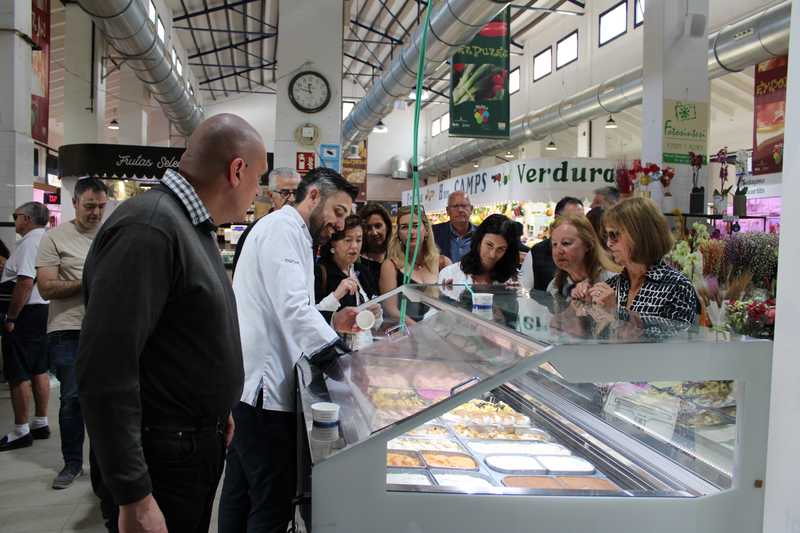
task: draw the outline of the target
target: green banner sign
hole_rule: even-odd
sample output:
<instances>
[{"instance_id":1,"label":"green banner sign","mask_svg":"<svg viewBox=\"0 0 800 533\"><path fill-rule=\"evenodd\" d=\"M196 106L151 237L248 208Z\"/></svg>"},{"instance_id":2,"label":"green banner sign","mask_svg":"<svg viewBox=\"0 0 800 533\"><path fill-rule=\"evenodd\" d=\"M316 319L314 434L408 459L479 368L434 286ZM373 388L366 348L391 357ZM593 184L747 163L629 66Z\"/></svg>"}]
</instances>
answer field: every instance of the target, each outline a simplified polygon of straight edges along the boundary
<instances>
[{"instance_id":1,"label":"green banner sign","mask_svg":"<svg viewBox=\"0 0 800 533\"><path fill-rule=\"evenodd\" d=\"M509 67L510 23L509 9L506 8L484 27L469 44L461 48L451 59L450 110L450 121L449 136L460 137L505 138L509 137L510 109L509 86Z\"/></svg>"}]
</instances>

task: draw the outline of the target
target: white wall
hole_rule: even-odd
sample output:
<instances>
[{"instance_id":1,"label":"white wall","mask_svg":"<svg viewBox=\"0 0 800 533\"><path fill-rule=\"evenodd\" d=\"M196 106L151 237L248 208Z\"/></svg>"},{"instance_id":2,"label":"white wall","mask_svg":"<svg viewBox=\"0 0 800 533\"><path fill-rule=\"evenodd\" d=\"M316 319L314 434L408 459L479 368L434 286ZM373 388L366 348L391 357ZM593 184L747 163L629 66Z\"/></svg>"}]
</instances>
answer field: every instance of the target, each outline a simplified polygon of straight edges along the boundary
<instances>
[{"instance_id":1,"label":"white wall","mask_svg":"<svg viewBox=\"0 0 800 533\"><path fill-rule=\"evenodd\" d=\"M230 113L235 114L247 120L261 135L268 152L274 152L275 142L276 96L270 95L255 94L231 98L217 102L208 99L205 104L206 118L223 113Z\"/></svg>"},{"instance_id":2,"label":"white wall","mask_svg":"<svg viewBox=\"0 0 800 533\"><path fill-rule=\"evenodd\" d=\"M642 65L642 42L643 26L633 28L634 0L628 0L628 20L627 33L602 47L598 47L598 16L619 0L597 0L587 3L586 16L578 17L552 15L523 37L524 55L511 55L511 67L520 66L521 91L511 96L511 117L515 118L552 104L568 96ZM559 70L555 70L555 53L553 57L553 73L534 83L532 79L533 56L550 46L555 50L556 42L577 28L579 32L579 60ZM771 5L778 4L781 0L709 0L709 34L728 23L760 11ZM712 113L711 149L715 146L746 147L745 137L751 135L752 125L745 127L746 117ZM431 138L429 126L426 132L428 157L463 142L460 138L449 138L446 132ZM638 139L628 139L625 146L621 146L616 134L609 136L608 152L629 157L639 157ZM431 104L424 111L428 124L448 111L447 104ZM564 144L556 138L558 145Z\"/></svg>"},{"instance_id":3,"label":"white wall","mask_svg":"<svg viewBox=\"0 0 800 533\"><path fill-rule=\"evenodd\" d=\"M403 109L394 111L383 120L388 129L388 133L371 133L368 138L368 174L387 175L391 174L390 165L390 159L397 155L403 157L406 161L410 161L413 153L413 139L414 105L408 105ZM419 155L424 157L425 151L424 144L425 140L426 124L421 114L418 148Z\"/></svg>"}]
</instances>

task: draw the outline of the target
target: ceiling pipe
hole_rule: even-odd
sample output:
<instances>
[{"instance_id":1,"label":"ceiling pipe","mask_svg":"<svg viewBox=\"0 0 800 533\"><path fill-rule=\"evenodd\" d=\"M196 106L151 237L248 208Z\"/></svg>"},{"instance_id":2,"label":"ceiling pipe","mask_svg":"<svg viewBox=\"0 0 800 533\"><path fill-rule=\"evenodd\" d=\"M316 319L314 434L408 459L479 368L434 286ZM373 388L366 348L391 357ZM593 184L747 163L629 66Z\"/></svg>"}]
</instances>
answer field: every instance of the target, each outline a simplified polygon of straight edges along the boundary
<instances>
[{"instance_id":1,"label":"ceiling pipe","mask_svg":"<svg viewBox=\"0 0 800 533\"><path fill-rule=\"evenodd\" d=\"M344 147L360 142L370 134L374 126L391 112L395 101L407 99L410 91L415 87L423 27L419 25L410 42L393 60L380 78L374 82L369 92L351 112L345 121L342 130L342 143ZM471 41L484 25L493 19L509 2L498 0L445 0L433 8L433 2L427 3L432 10L428 30L424 77L430 76L436 68L446 61L458 50Z\"/></svg>"},{"instance_id":2,"label":"ceiling pipe","mask_svg":"<svg viewBox=\"0 0 800 533\"><path fill-rule=\"evenodd\" d=\"M617 76L546 107L531 112L511 122L509 139L487 140L475 139L458 144L423 161L419 167L420 176L427 176L444 173L455 167L467 164L482 156L495 154L499 151L511 149L531 140L541 140L554 133L575 126L580 122L594 119L616 113L641 103L643 92L643 71L641 67ZM709 37L708 63L709 79L717 78L732 72L737 72L771 58L788 54L791 1L786 1L725 27Z\"/></svg>"},{"instance_id":3,"label":"ceiling pipe","mask_svg":"<svg viewBox=\"0 0 800 533\"><path fill-rule=\"evenodd\" d=\"M188 136L203 119L203 110L198 104L194 95L190 94L184 79L176 71L165 43L158 38L154 25L148 20L147 3L140 0L77 0L80 6L93 20L112 48L121 56L158 101L169 120L182 135Z\"/></svg>"}]
</instances>

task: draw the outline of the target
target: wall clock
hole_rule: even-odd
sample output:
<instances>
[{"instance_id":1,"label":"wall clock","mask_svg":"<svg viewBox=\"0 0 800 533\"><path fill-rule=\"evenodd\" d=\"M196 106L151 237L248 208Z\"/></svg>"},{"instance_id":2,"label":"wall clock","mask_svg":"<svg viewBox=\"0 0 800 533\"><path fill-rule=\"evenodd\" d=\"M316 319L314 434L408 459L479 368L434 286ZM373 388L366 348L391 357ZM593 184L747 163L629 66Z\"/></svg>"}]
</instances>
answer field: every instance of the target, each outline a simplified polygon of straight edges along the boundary
<instances>
[{"instance_id":1,"label":"wall clock","mask_svg":"<svg viewBox=\"0 0 800 533\"><path fill-rule=\"evenodd\" d=\"M331 97L331 93L330 86L326 78L320 73L313 71L302 71L295 75L291 80L289 84L289 97L292 104L299 110L305 113L315 113L324 109L330 101Z\"/></svg>"}]
</instances>

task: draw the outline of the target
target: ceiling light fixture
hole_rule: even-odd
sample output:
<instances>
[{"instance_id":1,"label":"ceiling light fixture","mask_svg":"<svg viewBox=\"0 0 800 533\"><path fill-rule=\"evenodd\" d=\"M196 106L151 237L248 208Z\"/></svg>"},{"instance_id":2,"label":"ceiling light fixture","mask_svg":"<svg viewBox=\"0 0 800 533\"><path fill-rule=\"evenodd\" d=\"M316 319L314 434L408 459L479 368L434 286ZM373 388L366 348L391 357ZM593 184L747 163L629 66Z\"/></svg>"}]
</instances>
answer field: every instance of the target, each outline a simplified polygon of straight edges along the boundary
<instances>
[{"instance_id":1,"label":"ceiling light fixture","mask_svg":"<svg viewBox=\"0 0 800 533\"><path fill-rule=\"evenodd\" d=\"M617 129L618 127L617 122L613 119L613 115L610 114L608 119L605 124L605 128L608 129Z\"/></svg>"},{"instance_id":2,"label":"ceiling light fixture","mask_svg":"<svg viewBox=\"0 0 800 533\"><path fill-rule=\"evenodd\" d=\"M506 152L505 157L508 158L514 158L515 156L510 150Z\"/></svg>"},{"instance_id":3,"label":"ceiling light fixture","mask_svg":"<svg viewBox=\"0 0 800 533\"><path fill-rule=\"evenodd\" d=\"M372 131L374 133L387 133L388 131L388 127L384 124L382 120L379 120L377 124L374 127Z\"/></svg>"},{"instance_id":4,"label":"ceiling light fixture","mask_svg":"<svg viewBox=\"0 0 800 533\"><path fill-rule=\"evenodd\" d=\"M548 151L554 151L558 150L557 146L552 139L548 144L545 149Z\"/></svg>"},{"instance_id":5,"label":"ceiling light fixture","mask_svg":"<svg viewBox=\"0 0 800 533\"><path fill-rule=\"evenodd\" d=\"M479 168L479 163L478 161L474 161L472 166L474 167L472 168Z\"/></svg>"},{"instance_id":6,"label":"ceiling light fixture","mask_svg":"<svg viewBox=\"0 0 800 533\"><path fill-rule=\"evenodd\" d=\"M111 130L119 130L120 128L118 121L116 119L112 119L107 127L107 128Z\"/></svg>"}]
</instances>

